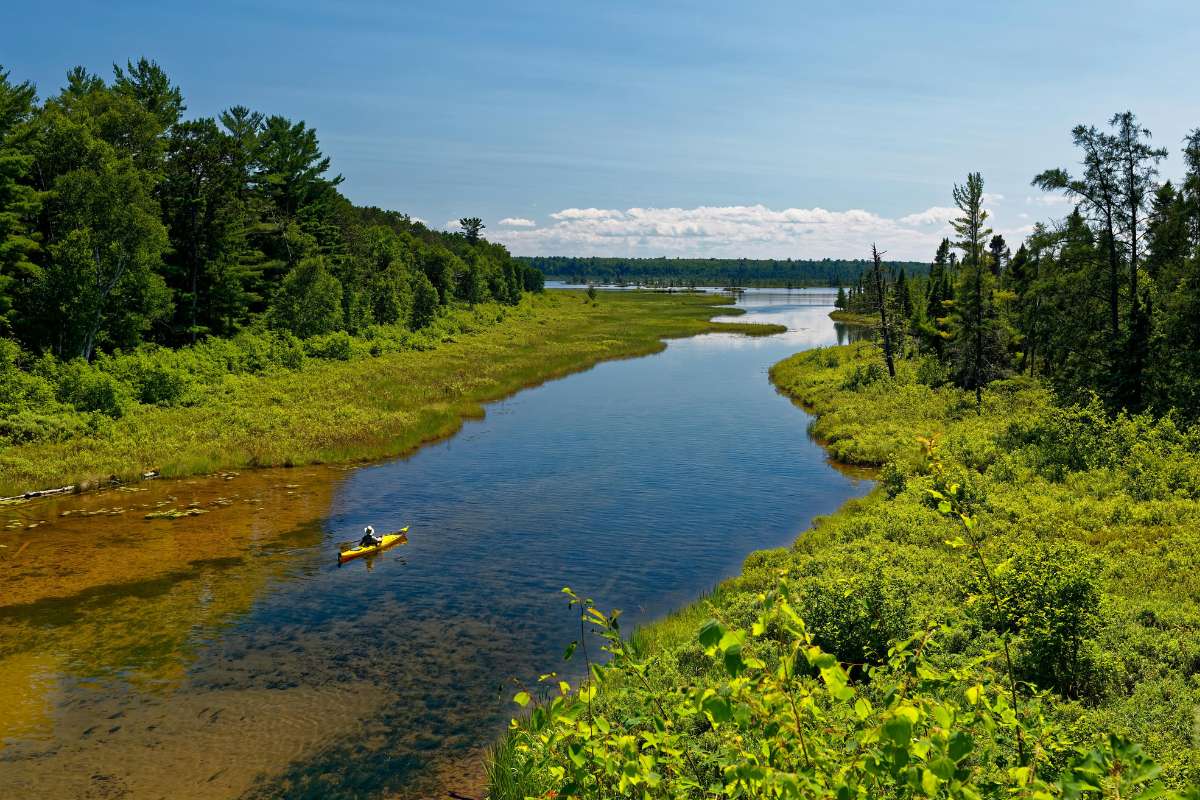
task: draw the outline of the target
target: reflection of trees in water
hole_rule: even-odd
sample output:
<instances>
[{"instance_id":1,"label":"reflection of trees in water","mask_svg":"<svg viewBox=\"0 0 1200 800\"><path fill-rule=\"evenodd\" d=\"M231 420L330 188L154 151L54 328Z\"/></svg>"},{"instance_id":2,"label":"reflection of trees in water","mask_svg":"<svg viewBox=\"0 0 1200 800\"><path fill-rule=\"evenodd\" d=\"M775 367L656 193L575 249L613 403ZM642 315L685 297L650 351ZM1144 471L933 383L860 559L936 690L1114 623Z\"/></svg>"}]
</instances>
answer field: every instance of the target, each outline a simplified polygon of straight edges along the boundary
<instances>
[{"instance_id":1,"label":"reflection of trees in water","mask_svg":"<svg viewBox=\"0 0 1200 800\"><path fill-rule=\"evenodd\" d=\"M835 321L834 324L838 345L852 344L861 341L873 341L876 337L877 332L875 328L869 326L859 325L843 322Z\"/></svg>"}]
</instances>

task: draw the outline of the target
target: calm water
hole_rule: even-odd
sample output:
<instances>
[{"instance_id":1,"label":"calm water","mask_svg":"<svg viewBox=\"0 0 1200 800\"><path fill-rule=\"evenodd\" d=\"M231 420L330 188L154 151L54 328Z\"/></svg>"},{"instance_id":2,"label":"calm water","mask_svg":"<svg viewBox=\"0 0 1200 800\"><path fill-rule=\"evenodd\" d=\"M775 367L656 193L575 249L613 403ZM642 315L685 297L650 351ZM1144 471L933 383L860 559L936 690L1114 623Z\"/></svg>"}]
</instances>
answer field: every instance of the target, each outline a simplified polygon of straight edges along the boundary
<instances>
[{"instance_id":1,"label":"calm water","mask_svg":"<svg viewBox=\"0 0 1200 800\"><path fill-rule=\"evenodd\" d=\"M503 400L453 438L403 459L356 469L313 468L146 484L143 491L69 498L0 511L2 554L25 547L25 559L0 560L0 635L0 683L10 700L0 712L0 796L109 797L445 797L447 790L478 792L480 749L496 738L511 712L512 682L560 667L563 647L578 631L558 591L565 585L625 612L630 623L651 619L696 597L737 570L748 552L789 544L812 520L868 489L867 483L833 467L806 434L807 416L774 391L766 376L770 365L796 351L845 339L828 318L829 293L751 291L738 301L752 320L787 324L789 333L765 338L711 335L672 342L660 355L606 364ZM411 523L410 543L368 562L334 565L335 545L369 522L382 531ZM146 521L143 509L189 508L209 513L173 521Z\"/></svg>"}]
</instances>

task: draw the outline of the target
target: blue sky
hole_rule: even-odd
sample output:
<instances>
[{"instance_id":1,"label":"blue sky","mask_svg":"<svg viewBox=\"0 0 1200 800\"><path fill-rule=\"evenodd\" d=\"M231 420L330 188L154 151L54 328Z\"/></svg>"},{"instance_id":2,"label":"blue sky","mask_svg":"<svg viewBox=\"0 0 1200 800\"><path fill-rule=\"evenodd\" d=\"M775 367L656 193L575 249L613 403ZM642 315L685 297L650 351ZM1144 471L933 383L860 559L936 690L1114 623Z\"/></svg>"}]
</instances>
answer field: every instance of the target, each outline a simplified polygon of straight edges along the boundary
<instances>
[{"instance_id":1,"label":"blue sky","mask_svg":"<svg viewBox=\"0 0 1200 800\"><path fill-rule=\"evenodd\" d=\"M5 11L0 36L0 65L52 94L75 63L107 74L113 61L145 55L160 62L185 91L190 115L211 115L239 103L313 124L353 200L403 210L438 227L464 214L484 217L489 233L522 254L855 257L867 253L873 238L894 256L925 259L943 230L953 182L978 169L985 176L996 228L1015 238L1035 219L1061 215L1063 207L1031 192L1028 179L1043 168L1074 163L1068 132L1077 121L1101 124L1115 111L1131 108L1173 154L1162 173L1177 176L1179 141L1200 119L1200 2L801 3L797 2L607 2L584 3L189 2L21 3Z\"/></svg>"}]
</instances>

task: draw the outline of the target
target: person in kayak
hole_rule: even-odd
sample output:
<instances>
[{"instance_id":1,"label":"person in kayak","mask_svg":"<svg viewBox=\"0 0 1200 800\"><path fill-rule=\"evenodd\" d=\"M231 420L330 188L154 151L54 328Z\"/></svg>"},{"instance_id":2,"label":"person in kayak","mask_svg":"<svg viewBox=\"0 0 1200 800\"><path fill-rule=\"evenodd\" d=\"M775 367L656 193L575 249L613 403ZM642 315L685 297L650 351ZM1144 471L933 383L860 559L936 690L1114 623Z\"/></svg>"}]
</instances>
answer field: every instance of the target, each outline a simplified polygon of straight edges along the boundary
<instances>
[{"instance_id":1,"label":"person in kayak","mask_svg":"<svg viewBox=\"0 0 1200 800\"><path fill-rule=\"evenodd\" d=\"M373 527L369 525L364 528L364 534L360 542L360 547L371 547L381 545L383 540L381 536L377 535Z\"/></svg>"}]
</instances>

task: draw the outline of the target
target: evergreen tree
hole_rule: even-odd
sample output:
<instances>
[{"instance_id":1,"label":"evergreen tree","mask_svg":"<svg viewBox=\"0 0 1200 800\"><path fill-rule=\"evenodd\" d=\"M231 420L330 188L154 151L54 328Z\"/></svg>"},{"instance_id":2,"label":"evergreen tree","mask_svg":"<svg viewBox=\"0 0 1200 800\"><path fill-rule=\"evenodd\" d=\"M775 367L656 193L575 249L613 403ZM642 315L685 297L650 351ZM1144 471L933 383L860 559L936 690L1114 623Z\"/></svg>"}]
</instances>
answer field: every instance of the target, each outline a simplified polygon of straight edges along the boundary
<instances>
[{"instance_id":1,"label":"evergreen tree","mask_svg":"<svg viewBox=\"0 0 1200 800\"><path fill-rule=\"evenodd\" d=\"M41 206L42 195L33 188L28 179L34 158L23 147L27 124L33 114L36 89L30 82L16 84L9 81L9 74L0 66L0 337L12 333L15 295L21 285L37 281L41 272L34 259L40 248L39 239L32 224Z\"/></svg>"},{"instance_id":2,"label":"evergreen tree","mask_svg":"<svg viewBox=\"0 0 1200 800\"><path fill-rule=\"evenodd\" d=\"M1121 263L1118 251L1117 230L1120 207L1120 194L1116 147L1113 138L1091 126L1078 125L1073 130L1074 144L1083 151L1083 172L1081 178L1075 179L1064 169L1047 170L1034 178L1032 184L1044 191L1061 190L1077 200L1103 232L1102 243L1107 256L1108 276L1109 327L1114 339L1120 331L1120 282Z\"/></svg>"},{"instance_id":3,"label":"evergreen tree","mask_svg":"<svg viewBox=\"0 0 1200 800\"><path fill-rule=\"evenodd\" d=\"M1123 228L1128 249L1128 266L1129 326L1118 356L1112 360L1115 372L1118 406L1139 411L1144 406L1143 388L1144 372L1148 358L1151 319L1150 298L1140 292L1138 280L1142 253L1139 249L1143 235L1146 200L1151 191L1154 178L1157 174L1157 163L1167 155L1167 150L1149 146L1150 131L1140 125L1132 112L1126 111L1113 116L1109 123L1115 130L1112 140L1118 175L1120 205L1119 218Z\"/></svg>"},{"instance_id":4,"label":"evergreen tree","mask_svg":"<svg viewBox=\"0 0 1200 800\"><path fill-rule=\"evenodd\" d=\"M1002 275L1008 263L1010 256L1010 251L1002 235L996 234L991 239L988 246L990 257L989 264L993 275L997 277Z\"/></svg>"},{"instance_id":5,"label":"evergreen tree","mask_svg":"<svg viewBox=\"0 0 1200 800\"><path fill-rule=\"evenodd\" d=\"M980 173L970 173L965 185L954 186L954 201L962 214L951 223L959 238L955 246L963 251L962 269L954 302L952 326L955 379L961 387L975 390L977 408L981 408L983 387L990 381L1004 375L1006 364L1006 345L993 300L994 277L985 262L984 239L993 232L985 226L988 215L983 208L983 181Z\"/></svg>"}]
</instances>

